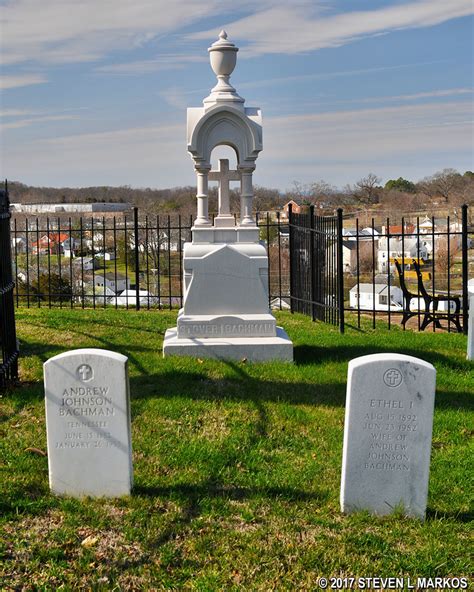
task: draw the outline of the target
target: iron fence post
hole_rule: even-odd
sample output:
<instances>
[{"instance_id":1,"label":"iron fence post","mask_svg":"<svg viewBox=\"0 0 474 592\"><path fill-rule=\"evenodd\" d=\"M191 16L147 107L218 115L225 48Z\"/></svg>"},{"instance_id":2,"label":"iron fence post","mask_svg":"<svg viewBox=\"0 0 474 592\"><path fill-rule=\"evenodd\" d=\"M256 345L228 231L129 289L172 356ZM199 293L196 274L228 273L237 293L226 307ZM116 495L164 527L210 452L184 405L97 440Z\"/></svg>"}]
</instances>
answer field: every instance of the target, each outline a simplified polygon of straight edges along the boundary
<instances>
[{"instance_id":1,"label":"iron fence post","mask_svg":"<svg viewBox=\"0 0 474 592\"><path fill-rule=\"evenodd\" d=\"M339 325L340 333L344 333L344 286L343 263L343 212L342 208L338 208L337 211L337 280L338 296L339 318Z\"/></svg>"},{"instance_id":2,"label":"iron fence post","mask_svg":"<svg viewBox=\"0 0 474 592\"><path fill-rule=\"evenodd\" d=\"M135 250L134 248L135 264L135 282L136 304L136 310L140 310L139 287L139 240L138 214L138 208L134 206L134 230L135 238L134 242Z\"/></svg>"},{"instance_id":3,"label":"iron fence post","mask_svg":"<svg viewBox=\"0 0 474 592\"><path fill-rule=\"evenodd\" d=\"M465 203L462 207L462 290L463 312L463 333L467 335L468 329L468 313L469 305L468 282L468 207Z\"/></svg>"},{"instance_id":4,"label":"iron fence post","mask_svg":"<svg viewBox=\"0 0 474 592\"><path fill-rule=\"evenodd\" d=\"M293 295L294 290L293 271L293 245L294 241L293 230L292 207L291 202L288 206L288 213L289 235L289 272L290 294L290 310L292 314L294 312Z\"/></svg>"},{"instance_id":5,"label":"iron fence post","mask_svg":"<svg viewBox=\"0 0 474 592\"><path fill-rule=\"evenodd\" d=\"M310 297L311 313L312 321L315 321L315 298L316 294L315 279L315 265L314 240L315 230L314 209L314 205L311 205L309 214L310 218L310 233L309 250L310 276Z\"/></svg>"},{"instance_id":6,"label":"iron fence post","mask_svg":"<svg viewBox=\"0 0 474 592\"><path fill-rule=\"evenodd\" d=\"M7 180L5 180L4 190L0 192L0 389L5 386L7 382L18 378L18 365L19 345L16 334L14 302L14 289L15 285L13 276L10 225L11 214Z\"/></svg>"}]
</instances>

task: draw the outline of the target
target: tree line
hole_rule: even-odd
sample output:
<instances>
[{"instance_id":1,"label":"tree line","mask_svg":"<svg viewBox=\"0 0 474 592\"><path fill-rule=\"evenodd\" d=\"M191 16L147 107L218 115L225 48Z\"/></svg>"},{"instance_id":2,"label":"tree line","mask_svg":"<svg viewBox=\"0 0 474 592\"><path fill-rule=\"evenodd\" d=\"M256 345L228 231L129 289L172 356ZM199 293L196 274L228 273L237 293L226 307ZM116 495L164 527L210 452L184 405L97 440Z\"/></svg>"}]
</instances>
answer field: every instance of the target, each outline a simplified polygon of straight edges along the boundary
<instances>
[{"instance_id":1,"label":"tree line","mask_svg":"<svg viewBox=\"0 0 474 592\"><path fill-rule=\"evenodd\" d=\"M354 184L338 188L322 180L304 184L295 180L291 188L283 192L276 189L257 186L254 189L254 209L259 212L278 210L291 199L300 204L313 205L323 213L331 212L337 207L343 207L347 210L370 206L389 212L410 211L458 206L464 203L472 204L474 200L474 173L468 170L462 174L454 169L448 168L415 182L401 177L389 180L381 186L381 179L375 173L369 173ZM158 213L169 214L194 215L196 187L191 186L177 187L164 189L99 186L95 187L71 188L34 187L18 182L9 182L10 198L12 202L35 204L44 203L88 203L107 202L130 203L151 214ZM217 187L211 187L209 191L209 208L211 213L217 211ZM239 210L239 194L235 188L231 193L231 205L234 212Z\"/></svg>"}]
</instances>

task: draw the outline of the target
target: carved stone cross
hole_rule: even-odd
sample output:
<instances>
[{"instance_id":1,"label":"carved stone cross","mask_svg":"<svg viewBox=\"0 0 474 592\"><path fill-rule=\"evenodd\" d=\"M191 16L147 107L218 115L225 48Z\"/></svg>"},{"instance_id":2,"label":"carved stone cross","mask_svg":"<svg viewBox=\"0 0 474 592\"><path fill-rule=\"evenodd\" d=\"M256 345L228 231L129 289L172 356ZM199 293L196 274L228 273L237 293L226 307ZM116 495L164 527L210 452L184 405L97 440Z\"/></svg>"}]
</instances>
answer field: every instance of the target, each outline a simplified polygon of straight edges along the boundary
<instances>
[{"instance_id":1,"label":"carved stone cross","mask_svg":"<svg viewBox=\"0 0 474 592\"><path fill-rule=\"evenodd\" d=\"M240 181L241 177L239 171L229 169L229 159L219 159L219 169L216 171L211 170L209 173L209 180L214 181L218 181L219 185L218 200L218 219L228 219L233 218L230 211L230 181Z\"/></svg>"},{"instance_id":2,"label":"carved stone cross","mask_svg":"<svg viewBox=\"0 0 474 592\"><path fill-rule=\"evenodd\" d=\"M83 364L78 368L77 372L80 376L81 380L85 382L92 378L92 369L89 365Z\"/></svg>"}]
</instances>

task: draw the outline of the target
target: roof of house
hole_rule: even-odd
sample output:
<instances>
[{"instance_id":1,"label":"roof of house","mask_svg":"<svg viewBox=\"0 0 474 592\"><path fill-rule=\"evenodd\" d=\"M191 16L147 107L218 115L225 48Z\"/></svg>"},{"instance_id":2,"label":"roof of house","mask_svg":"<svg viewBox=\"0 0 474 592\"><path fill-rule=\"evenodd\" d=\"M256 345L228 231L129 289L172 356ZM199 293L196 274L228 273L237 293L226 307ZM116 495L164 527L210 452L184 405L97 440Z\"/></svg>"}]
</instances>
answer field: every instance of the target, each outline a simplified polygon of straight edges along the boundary
<instances>
[{"instance_id":1,"label":"roof of house","mask_svg":"<svg viewBox=\"0 0 474 592\"><path fill-rule=\"evenodd\" d=\"M39 240L32 243L33 246L40 244L49 243L53 244L56 243L61 243L70 238L68 234L64 233L53 233L55 232L43 235Z\"/></svg>"},{"instance_id":2,"label":"roof of house","mask_svg":"<svg viewBox=\"0 0 474 592\"><path fill-rule=\"evenodd\" d=\"M103 273L96 273L95 275L96 279L98 277L104 277L107 279L111 281L120 280L129 280L130 278L118 272L117 273L113 272L106 272L105 274Z\"/></svg>"},{"instance_id":3,"label":"roof of house","mask_svg":"<svg viewBox=\"0 0 474 592\"><path fill-rule=\"evenodd\" d=\"M343 240L342 244L343 248L346 248L350 250L356 250L357 248L357 241L353 241Z\"/></svg>"},{"instance_id":4,"label":"roof of house","mask_svg":"<svg viewBox=\"0 0 474 592\"><path fill-rule=\"evenodd\" d=\"M375 294L380 294L388 289L388 284L377 283L373 284L369 283L361 283L357 284L350 289L350 292L353 293L357 292L360 293L366 293L373 294L375 291ZM393 291L394 287L392 285L391 290Z\"/></svg>"},{"instance_id":5,"label":"roof of house","mask_svg":"<svg viewBox=\"0 0 474 592\"><path fill-rule=\"evenodd\" d=\"M388 232L392 234L409 234L414 232L415 230L415 225L411 223L406 223L404 227L401 225L392 225L385 227L385 232Z\"/></svg>"}]
</instances>

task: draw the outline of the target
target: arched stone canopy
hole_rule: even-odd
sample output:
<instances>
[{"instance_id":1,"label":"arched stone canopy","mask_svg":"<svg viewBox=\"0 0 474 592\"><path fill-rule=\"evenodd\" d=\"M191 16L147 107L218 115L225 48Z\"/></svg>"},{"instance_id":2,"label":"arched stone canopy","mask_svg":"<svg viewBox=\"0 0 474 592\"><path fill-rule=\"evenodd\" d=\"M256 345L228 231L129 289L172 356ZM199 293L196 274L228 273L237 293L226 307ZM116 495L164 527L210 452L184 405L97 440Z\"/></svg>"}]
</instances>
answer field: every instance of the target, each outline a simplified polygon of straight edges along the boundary
<instances>
[{"instance_id":1,"label":"arched stone canopy","mask_svg":"<svg viewBox=\"0 0 474 592\"><path fill-rule=\"evenodd\" d=\"M254 228L254 240L258 240L256 225L252 215L253 188L252 181L252 174L255 169L255 162L262 147L262 122L260 109L245 107L243 98L239 96L228 80L236 64L237 47L228 40L226 31L221 31L219 38L209 49L211 66L218 79L218 83L204 100L202 108L188 108L187 113L187 137L188 151L193 159L197 178L197 216L194 222L194 237L198 228L219 227L235 227L235 219L228 210L228 178L227 173L234 174L241 183L240 194L240 227ZM237 171L228 171L228 164L221 159L219 170L211 171L211 154L215 147L223 145L231 146L237 154ZM212 225L208 212L208 180L217 180L222 199L219 200L219 212ZM225 171L226 179L219 177L220 171ZM209 235L201 233L203 237Z\"/></svg>"},{"instance_id":2,"label":"arched stone canopy","mask_svg":"<svg viewBox=\"0 0 474 592\"><path fill-rule=\"evenodd\" d=\"M229 145L236 151L238 166L254 168L256 159L262 148L262 130L260 109L248 109L244 111L227 105L220 105L203 113L204 109L188 110L196 111L197 119L193 118L190 112L188 119L188 150L197 166L210 166L211 154L214 148L220 145Z\"/></svg>"}]
</instances>

